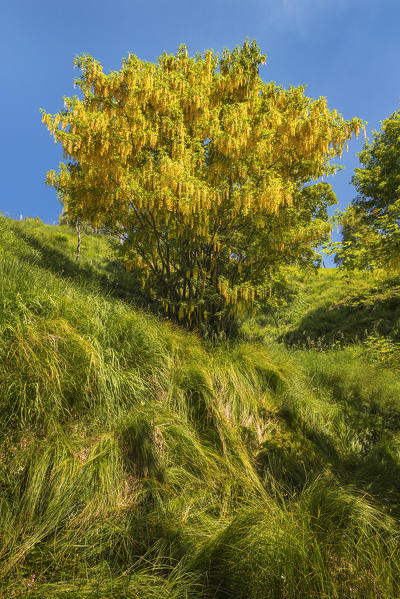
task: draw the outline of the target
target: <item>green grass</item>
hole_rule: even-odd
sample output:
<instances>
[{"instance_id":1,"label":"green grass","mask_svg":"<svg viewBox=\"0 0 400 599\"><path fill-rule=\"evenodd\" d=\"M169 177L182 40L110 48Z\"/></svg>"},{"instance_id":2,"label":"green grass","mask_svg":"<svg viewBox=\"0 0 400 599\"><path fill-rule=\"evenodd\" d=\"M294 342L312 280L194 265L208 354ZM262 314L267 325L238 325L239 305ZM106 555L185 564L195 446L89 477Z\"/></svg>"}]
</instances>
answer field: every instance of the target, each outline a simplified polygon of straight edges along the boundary
<instances>
[{"instance_id":1,"label":"green grass","mask_svg":"<svg viewBox=\"0 0 400 599\"><path fill-rule=\"evenodd\" d=\"M296 275L303 289L295 301L272 320L244 322L241 342L211 347L193 333L188 333L140 308L144 302L131 276L115 263L112 244L107 238L88 234L83 238L81 260L76 264L74 233L67 228L0 220L0 597L193 599L230 598L397 598L400 585L399 501L400 497L400 384L397 371L372 362L364 355L351 302L358 301L357 311L366 311L365 296L375 307L369 315L369 331L379 330L379 320L390 302L385 331L396 342L396 285L366 281L360 308L359 278L346 286L334 271L323 272L310 283L304 275ZM305 348L300 331L312 313L346 301L350 343L332 344L338 321L332 318L324 338ZM319 327L307 328L311 340ZM299 331L294 341L287 334Z\"/></svg>"},{"instance_id":2,"label":"green grass","mask_svg":"<svg viewBox=\"0 0 400 599\"><path fill-rule=\"evenodd\" d=\"M386 337L397 343L400 343L400 278L387 278L384 272L356 272L350 277L343 274L339 269L325 268L313 273L301 272L293 268L291 272L291 286L295 296L294 300L274 314L247 320L242 329L242 336L264 342L270 339L277 339L289 347L302 347L308 349L324 349L335 348L362 341L369 336Z\"/></svg>"}]
</instances>

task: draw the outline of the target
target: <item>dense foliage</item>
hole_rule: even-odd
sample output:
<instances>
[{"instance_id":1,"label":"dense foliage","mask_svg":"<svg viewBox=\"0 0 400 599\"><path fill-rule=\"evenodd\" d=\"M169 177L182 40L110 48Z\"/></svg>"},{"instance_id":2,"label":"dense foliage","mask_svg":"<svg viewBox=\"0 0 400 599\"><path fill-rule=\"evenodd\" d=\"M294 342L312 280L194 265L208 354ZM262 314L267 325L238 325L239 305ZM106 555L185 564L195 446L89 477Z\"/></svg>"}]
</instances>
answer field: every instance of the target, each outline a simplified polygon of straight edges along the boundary
<instances>
[{"instance_id":1,"label":"dense foliage","mask_svg":"<svg viewBox=\"0 0 400 599\"><path fill-rule=\"evenodd\" d=\"M373 131L373 141L365 143L362 152L358 155L361 166L356 168L352 181L358 195L346 210L337 214L337 221L342 227L343 243L333 246L337 254L337 262L351 269L355 268L368 269L380 267L399 272L400 268L400 110L395 112L382 122L381 131Z\"/></svg>"},{"instance_id":2,"label":"dense foliage","mask_svg":"<svg viewBox=\"0 0 400 599\"><path fill-rule=\"evenodd\" d=\"M373 141L365 143L362 151L359 155L360 167L356 168L352 181L358 194L354 204L364 209L370 222L374 222L378 209L382 215L400 198L400 109L381 122L381 131L373 131Z\"/></svg>"},{"instance_id":3,"label":"dense foliage","mask_svg":"<svg viewBox=\"0 0 400 599\"><path fill-rule=\"evenodd\" d=\"M183 45L175 55L163 54L156 64L140 60L131 53L123 63L121 70L105 75L100 64L88 55L78 57L75 64L83 71L77 83L83 97L65 98L65 109L54 116L43 112L43 121L64 149L64 157L70 162L61 165L60 173L48 172L48 180L57 190L69 217L108 228L122 240L121 251L128 268L133 269L150 296L162 305L169 316L188 326L229 331L239 308L245 310L255 299L268 297L272 292L279 268L288 263L312 263L316 257L314 250L330 231L325 209L335 201L329 184L313 182L336 169L329 161L340 153L353 131L356 135L362 123L358 120L346 121L335 111L328 111L325 97L315 100L305 97L304 87L284 89L274 83L264 83L259 75L259 66L266 61L256 44L245 42L243 46L219 55L210 50L191 59Z\"/></svg>"}]
</instances>

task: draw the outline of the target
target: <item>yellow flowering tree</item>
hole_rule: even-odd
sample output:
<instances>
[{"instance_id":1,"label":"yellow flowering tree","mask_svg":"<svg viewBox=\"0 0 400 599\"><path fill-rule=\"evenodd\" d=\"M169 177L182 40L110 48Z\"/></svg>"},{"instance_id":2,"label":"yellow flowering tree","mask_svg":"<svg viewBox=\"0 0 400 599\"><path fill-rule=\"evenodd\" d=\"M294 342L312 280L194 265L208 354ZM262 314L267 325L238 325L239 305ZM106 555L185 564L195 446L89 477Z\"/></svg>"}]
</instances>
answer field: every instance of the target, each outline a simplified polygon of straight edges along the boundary
<instances>
[{"instance_id":1,"label":"yellow flowering tree","mask_svg":"<svg viewBox=\"0 0 400 599\"><path fill-rule=\"evenodd\" d=\"M106 75L97 61L87 54L76 58L75 63L82 71L77 82L81 95L64 99L65 109L54 115L43 112L43 121L56 141L63 145L65 162L57 173L49 171L47 181L56 188L67 215L98 227L107 227L122 239L121 251L127 268L134 269L145 290L162 305L168 316L188 326L228 330L239 310L248 308L256 298L263 298L272 292L270 282L284 263L315 260L314 249L329 233L325 207L332 202L332 192L326 183L309 184L336 170L330 159L340 153L353 132L358 135L361 120L345 121L337 112L327 110L326 98L312 99L305 96L303 87L284 89L274 83L264 83L259 75L259 66L266 61L254 41L219 55L210 50L190 58L184 45L173 55L163 54L156 64L144 61L131 54L123 61L122 68Z\"/></svg>"}]
</instances>

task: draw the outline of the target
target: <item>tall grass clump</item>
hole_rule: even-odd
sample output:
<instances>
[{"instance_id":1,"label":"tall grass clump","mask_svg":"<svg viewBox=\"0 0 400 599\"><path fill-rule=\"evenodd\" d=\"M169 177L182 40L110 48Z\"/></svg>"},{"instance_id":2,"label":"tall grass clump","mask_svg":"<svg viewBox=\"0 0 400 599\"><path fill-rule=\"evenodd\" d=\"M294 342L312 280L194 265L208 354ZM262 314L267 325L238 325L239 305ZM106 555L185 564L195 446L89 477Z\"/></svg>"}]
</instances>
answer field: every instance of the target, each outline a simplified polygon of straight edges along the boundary
<instances>
[{"instance_id":1,"label":"tall grass clump","mask_svg":"<svg viewBox=\"0 0 400 599\"><path fill-rule=\"evenodd\" d=\"M378 591L382 597L395 597L400 583L399 557L396 550L398 539L391 529L391 522L384 519L367 501L323 478L319 478L303 490L302 494L280 505L270 501L251 503L243 507L228 525L208 542L196 559L199 567L208 567L210 584L216 597L227 597L260 599L266 597L287 598L314 597L318 598L345 597L376 597ZM381 570L382 563L388 563L389 570Z\"/></svg>"}]
</instances>

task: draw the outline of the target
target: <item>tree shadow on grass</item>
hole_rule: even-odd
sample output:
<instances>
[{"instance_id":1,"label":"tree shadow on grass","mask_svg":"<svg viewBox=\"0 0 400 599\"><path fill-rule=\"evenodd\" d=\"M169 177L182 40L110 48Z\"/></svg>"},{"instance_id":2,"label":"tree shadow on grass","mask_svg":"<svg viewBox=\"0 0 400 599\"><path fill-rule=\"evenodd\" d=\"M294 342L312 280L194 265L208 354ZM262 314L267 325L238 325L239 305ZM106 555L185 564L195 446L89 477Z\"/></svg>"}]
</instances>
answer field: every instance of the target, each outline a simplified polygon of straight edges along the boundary
<instances>
[{"instance_id":1,"label":"tree shadow on grass","mask_svg":"<svg viewBox=\"0 0 400 599\"><path fill-rule=\"evenodd\" d=\"M400 405L396 390L388 391L385 397L381 397L379 385L369 381L364 381L364 385L356 378L345 385L340 372L330 373L325 372L323 381L318 381L331 391L332 395L341 407L346 423L355 443L354 448L345 458L336 457L332 462L338 478L345 483L357 486L360 490L373 496L381 503L400 516L400 466L399 453L400 445L397 439L400 429Z\"/></svg>"},{"instance_id":2,"label":"tree shadow on grass","mask_svg":"<svg viewBox=\"0 0 400 599\"><path fill-rule=\"evenodd\" d=\"M347 484L357 488L361 492L369 495L383 507L387 509L396 517L400 518L400 465L393 456L389 448L382 444L375 447L372 451L365 455L361 456L353 456L339 464L335 472L338 478L343 484Z\"/></svg>"},{"instance_id":3,"label":"tree shadow on grass","mask_svg":"<svg viewBox=\"0 0 400 599\"><path fill-rule=\"evenodd\" d=\"M60 250L48 243L44 242L33 234L22 231L19 227L15 227L12 232L37 251L34 263L56 275L73 281L81 285L91 285L102 295L126 301L142 308L146 308L155 312L158 307L142 293L140 284L136 279L133 273L128 273L121 264L116 261L105 257L99 270L92 264L70 258L65 251ZM27 262L31 262L30 258L24 258Z\"/></svg>"},{"instance_id":4,"label":"tree shadow on grass","mask_svg":"<svg viewBox=\"0 0 400 599\"><path fill-rule=\"evenodd\" d=\"M279 416L285 423L287 432L261 447L257 460L261 466L260 475L264 480L268 480L268 473L285 489L291 493L299 491L314 477L328 469L340 484L357 489L360 494L371 496L376 504L390 511L394 517L400 518L400 470L398 434L400 430L400 406L395 402L382 405L379 401L367 404L353 394L346 394L340 389L334 389L334 382L330 381L335 397L345 413L349 435L354 439L354 446L344 455L339 446L339 439L327 431L312 427L301 419L294 409L286 405L279 412Z\"/></svg>"},{"instance_id":5,"label":"tree shadow on grass","mask_svg":"<svg viewBox=\"0 0 400 599\"><path fill-rule=\"evenodd\" d=\"M399 278L385 281L380 287L372 288L366 292L344 298L340 301L317 309L305 315L296 329L290 330L280 336L277 340L288 346L295 346L307 349L319 348L326 349L355 341L360 341L372 333L391 337L395 340L400 340L399 324L400 320L400 291Z\"/></svg>"},{"instance_id":6,"label":"tree shadow on grass","mask_svg":"<svg viewBox=\"0 0 400 599\"><path fill-rule=\"evenodd\" d=\"M304 430L303 434L317 450L303 455L289 449L285 446L274 444L272 448L267 444L263 445L257 459L259 474L265 484L268 480L268 474L279 483L280 488L289 491L289 495L301 491L304 486L328 468L338 482L343 485L357 490L359 494L371 497L375 504L391 512L393 516L400 518L400 465L394 454L394 449L391 445L389 436L372 445L365 453L354 451L344 459L339 456L336 450L334 439L325 433L321 434L317 431ZM320 459L316 458L319 453Z\"/></svg>"}]
</instances>

